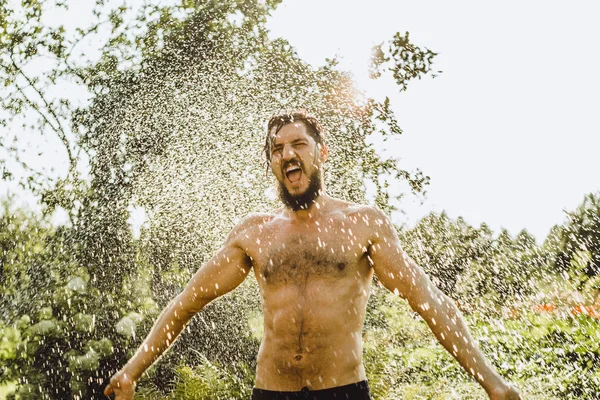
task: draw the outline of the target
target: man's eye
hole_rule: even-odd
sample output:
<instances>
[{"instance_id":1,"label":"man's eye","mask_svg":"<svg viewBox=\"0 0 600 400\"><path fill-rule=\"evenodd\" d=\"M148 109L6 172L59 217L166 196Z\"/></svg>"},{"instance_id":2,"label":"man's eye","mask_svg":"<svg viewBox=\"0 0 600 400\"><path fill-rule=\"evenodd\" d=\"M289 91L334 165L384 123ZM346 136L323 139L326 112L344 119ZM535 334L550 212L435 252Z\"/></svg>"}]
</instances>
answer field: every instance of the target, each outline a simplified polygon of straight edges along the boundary
<instances>
[{"instance_id":1,"label":"man's eye","mask_svg":"<svg viewBox=\"0 0 600 400\"><path fill-rule=\"evenodd\" d=\"M273 155L279 155L281 153L281 149L279 148L275 149L272 152Z\"/></svg>"}]
</instances>

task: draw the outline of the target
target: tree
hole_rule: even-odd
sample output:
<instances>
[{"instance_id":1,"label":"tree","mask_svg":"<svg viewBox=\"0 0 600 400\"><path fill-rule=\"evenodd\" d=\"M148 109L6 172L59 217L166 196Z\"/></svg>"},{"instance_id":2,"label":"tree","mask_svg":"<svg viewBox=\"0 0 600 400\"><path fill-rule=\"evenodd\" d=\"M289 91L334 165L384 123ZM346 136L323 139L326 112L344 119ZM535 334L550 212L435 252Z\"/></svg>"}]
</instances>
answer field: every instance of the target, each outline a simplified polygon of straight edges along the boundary
<instances>
[{"instance_id":1,"label":"tree","mask_svg":"<svg viewBox=\"0 0 600 400\"><path fill-rule=\"evenodd\" d=\"M510 300L520 301L534 290L534 281L546 267L547 261L545 254L536 244L534 238L525 231L520 232L514 239L505 229L496 238L487 225L483 224L478 228L472 227L460 217L455 220L450 219L445 213L432 214L424 218L412 229L400 232L400 236L408 252L432 276L435 283L447 294L458 301L473 305L478 304L483 296L496 303L505 303Z\"/></svg>"},{"instance_id":2,"label":"tree","mask_svg":"<svg viewBox=\"0 0 600 400\"><path fill-rule=\"evenodd\" d=\"M421 79L430 72L433 78L437 77L443 71L436 71L432 73L432 66L433 60L437 54L429 49L425 48L424 50L410 42L408 31L403 35L397 32L389 43L387 43L387 48L384 48L384 43L377 45L372 48L372 54L370 70L371 77L375 79L380 77L384 71L391 72L401 92L407 90L409 81L413 79Z\"/></svg>"},{"instance_id":3,"label":"tree","mask_svg":"<svg viewBox=\"0 0 600 400\"><path fill-rule=\"evenodd\" d=\"M480 229L473 228L461 218L454 221L444 212L438 215L433 213L425 217L412 229L401 233L401 238L409 254L432 275L436 284L448 295L453 295L459 278L466 272L471 263L486 264L493 246L492 232L485 225Z\"/></svg>"},{"instance_id":4,"label":"tree","mask_svg":"<svg viewBox=\"0 0 600 400\"><path fill-rule=\"evenodd\" d=\"M136 333L147 329L156 311L179 290L193 271L210 255L237 218L249 212L271 207L274 200L267 195L271 184L260 177L264 172L259 153L264 135L263 121L275 111L303 106L310 109L324 123L329 132L327 142L334 156L325 174L332 194L365 203L364 182L370 179L377 187L376 204L389 210L387 186L378 179L382 174L409 181L414 191L421 190L429 178L403 170L395 159L381 159L366 139L372 134L397 135L401 133L388 99L380 103L359 94L347 73L338 70L335 59L317 70L300 60L288 42L269 39L263 23L278 1L205 1L160 6L146 3L135 18L126 20L127 5L108 11L99 0L94 24L71 35L62 28L44 27L44 11L61 3L24 2L22 6L29 19L20 23L15 10L2 3L3 15L10 15L1 46L10 55L0 74L8 90L3 108L11 112L7 126L26 108L41 118L32 128L41 134L54 134L62 141L70 164L68 176L52 182L33 174L30 184L41 195L48 214L60 206L69 212L71 225L62 230L60 252L70 255L56 262L65 272L38 289L44 292L33 323L53 329L28 331L30 353L24 352L9 368L23 371L21 394L36 387L35 397L97 397L109 372L122 364L141 339ZM190 334L175 344L186 362L198 362L204 358L241 359L251 364L258 345L255 339L241 335L246 330L245 310L259 308L251 283L227 302L216 302L190 327L200 331L207 341L193 344ZM75 104L50 89L67 80L84 86L91 97L89 104ZM105 29L105 40L98 61L74 52L90 37ZM128 220L132 207L143 208L148 216L139 239L133 237ZM40 55L55 60L38 78L33 77L27 65ZM162 359L156 373L164 379L180 360L175 350ZM231 336L219 335L212 326L227 322ZM49 368L58 373L50 380L39 376ZM86 162L89 166L85 180L78 171ZM12 323L20 321L24 314L16 311ZM23 333L32 327L24 323ZM200 358L193 349L204 352ZM408 78L429 72L424 70Z\"/></svg>"},{"instance_id":5,"label":"tree","mask_svg":"<svg viewBox=\"0 0 600 400\"><path fill-rule=\"evenodd\" d=\"M298 58L290 44L282 40L269 41L263 27L243 18L239 24L227 25L227 13L217 14L205 8L200 8L182 24L163 34L162 47L143 60L139 70L133 72L112 69L107 78L93 83L93 91L98 94L80 121L83 141L96 156L92 161L94 198L89 201L102 207L103 220L97 220L94 213L84 218L86 225L82 232L96 232L91 236L105 253L104 261L92 253L88 257L94 264L92 276L114 275L114 260L124 255L125 245L114 242L116 234L104 228L106 221L113 218L122 221L128 207L134 204L145 209L150 219L143 241L154 269L152 283L161 305L171 298L195 269L209 257L236 219L252 211L271 208L275 203L264 195L273 184L260 178L265 171L259 152L264 140L264 120L277 110L302 106L310 109L324 124L328 132L327 142L332 156L325 175L330 192L340 197L364 203L364 180L369 179L378 186L377 204L384 209L388 206L386 188L379 184L379 174L393 172L410 180L416 191L424 185L424 179L399 169L395 160L381 160L365 138L377 131L386 136L400 133L387 100L382 104L361 97L347 74L337 70L335 59L316 71ZM180 353L187 354L193 348L225 361L233 357L252 360L256 346L246 346L237 338L226 337L207 326L198 326L202 331L194 336L206 338L206 342L190 344L186 337ZM226 310L223 301L208 315L218 324L227 321L231 330L233 320L244 324L244 308L237 304ZM245 295L242 303L258 308L255 295ZM247 289L255 294L257 288L252 285ZM180 276L179 282L174 281L174 272Z\"/></svg>"},{"instance_id":6,"label":"tree","mask_svg":"<svg viewBox=\"0 0 600 400\"><path fill-rule=\"evenodd\" d=\"M86 380L98 373L99 359L113 354L113 340L98 334L95 318L91 311L101 304L98 290L89 287L89 275L84 267L78 267L69 246L69 229L51 227L47 219L17 208L10 202L5 202L0 217L1 278L0 283L1 304L0 325L7 347L0 354L1 382L19 380L19 398L48 398L50 392L55 398L80 397L86 390ZM59 374L46 374L49 370L63 371Z\"/></svg>"},{"instance_id":7,"label":"tree","mask_svg":"<svg viewBox=\"0 0 600 400\"><path fill-rule=\"evenodd\" d=\"M553 267L556 272L567 274L580 290L586 289L591 291L600 289L597 278L600 274L600 194L590 193L584 197L582 204L574 210L567 213L567 222L563 225L554 227L546 242L545 246L553 251L555 255Z\"/></svg>"}]
</instances>

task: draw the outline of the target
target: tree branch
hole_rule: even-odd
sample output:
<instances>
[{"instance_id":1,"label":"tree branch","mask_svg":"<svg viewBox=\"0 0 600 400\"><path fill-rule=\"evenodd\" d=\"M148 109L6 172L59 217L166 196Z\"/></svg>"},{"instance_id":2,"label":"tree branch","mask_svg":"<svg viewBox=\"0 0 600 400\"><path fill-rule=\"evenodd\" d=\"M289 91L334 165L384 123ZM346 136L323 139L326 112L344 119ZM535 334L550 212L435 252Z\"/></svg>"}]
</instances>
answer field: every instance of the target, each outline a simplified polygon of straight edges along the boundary
<instances>
[{"instance_id":1,"label":"tree branch","mask_svg":"<svg viewBox=\"0 0 600 400\"><path fill-rule=\"evenodd\" d=\"M70 170L74 169L76 165L76 161L73 157L67 136L58 117L40 90L36 87L34 83L15 62L11 52L10 59L15 69L21 75L40 97L46 108L53 118L57 125L56 127L51 123L46 115L41 112L39 105L32 101L18 84L14 83L17 89L23 96L25 100L52 128L62 142L66 149L70 166Z\"/></svg>"}]
</instances>

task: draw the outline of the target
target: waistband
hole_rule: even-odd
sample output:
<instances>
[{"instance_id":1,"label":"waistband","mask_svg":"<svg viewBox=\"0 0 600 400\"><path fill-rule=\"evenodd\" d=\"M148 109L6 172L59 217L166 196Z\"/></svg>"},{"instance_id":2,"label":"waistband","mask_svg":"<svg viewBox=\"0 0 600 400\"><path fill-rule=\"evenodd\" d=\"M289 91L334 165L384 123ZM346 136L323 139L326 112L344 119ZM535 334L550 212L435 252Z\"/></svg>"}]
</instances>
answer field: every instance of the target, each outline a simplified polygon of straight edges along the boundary
<instances>
[{"instance_id":1,"label":"waistband","mask_svg":"<svg viewBox=\"0 0 600 400\"><path fill-rule=\"evenodd\" d=\"M337 399L344 400L350 399L355 400L370 400L368 381L364 380L359 382L337 387L315 390L311 390L305 387L298 391L276 391L254 388L252 395L252 400L294 400L298 399L321 400Z\"/></svg>"}]
</instances>

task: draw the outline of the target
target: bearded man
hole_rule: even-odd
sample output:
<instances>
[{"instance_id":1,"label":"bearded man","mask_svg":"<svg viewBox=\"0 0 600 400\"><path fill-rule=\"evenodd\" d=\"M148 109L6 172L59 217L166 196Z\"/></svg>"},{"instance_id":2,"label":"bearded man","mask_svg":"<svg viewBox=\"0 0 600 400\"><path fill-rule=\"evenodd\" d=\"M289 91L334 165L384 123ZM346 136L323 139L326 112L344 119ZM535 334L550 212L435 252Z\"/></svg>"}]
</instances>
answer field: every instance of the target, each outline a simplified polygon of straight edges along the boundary
<instances>
[{"instance_id":1,"label":"bearded man","mask_svg":"<svg viewBox=\"0 0 600 400\"><path fill-rule=\"evenodd\" d=\"M386 288L407 300L412 309L420 314L440 342L485 390L491 399L519 399L519 393L496 372L479 350L455 304L434 285L420 267L403 252L395 230L387 216L374 207L350 203L328 196L322 180L323 165L328 156L322 128L315 118L298 112L273 117L269 122L264 152L279 186L279 193L283 206L269 213L249 215L233 229L216 255L193 276L185 288L162 312L148 336L135 354L122 369L113 376L105 390L106 395L115 394L117 400L132 400L136 381L173 342L192 317L210 302L236 288L252 272L259 285L264 317L264 333L258 356L253 400L332 399L371 399L362 358L362 334L367 304L374 273Z\"/></svg>"}]
</instances>

